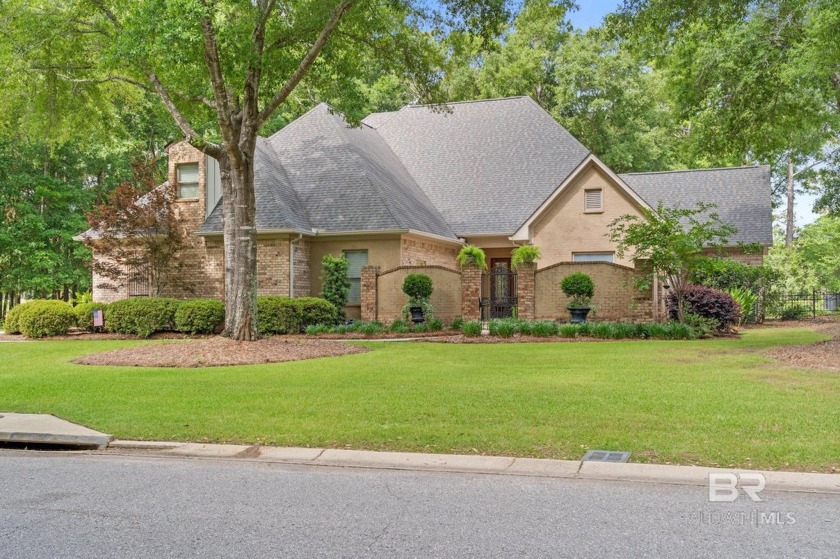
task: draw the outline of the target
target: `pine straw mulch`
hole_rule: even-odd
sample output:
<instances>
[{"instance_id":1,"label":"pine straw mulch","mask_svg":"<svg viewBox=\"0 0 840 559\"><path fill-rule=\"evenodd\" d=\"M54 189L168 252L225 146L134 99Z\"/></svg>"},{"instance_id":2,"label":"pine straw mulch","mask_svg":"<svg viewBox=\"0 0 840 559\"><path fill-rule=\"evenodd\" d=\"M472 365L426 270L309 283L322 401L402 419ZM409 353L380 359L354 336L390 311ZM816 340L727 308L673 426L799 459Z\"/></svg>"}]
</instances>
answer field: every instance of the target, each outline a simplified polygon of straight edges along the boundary
<instances>
[{"instance_id":1,"label":"pine straw mulch","mask_svg":"<svg viewBox=\"0 0 840 559\"><path fill-rule=\"evenodd\" d=\"M799 325L808 327L816 331L832 336L831 339L813 344L778 347L767 353L768 356L778 360L789 366L836 372L840 372L840 322L831 319L823 320L812 321L802 321L800 325L788 322L779 324L785 326L794 326Z\"/></svg>"},{"instance_id":2,"label":"pine straw mulch","mask_svg":"<svg viewBox=\"0 0 840 559\"><path fill-rule=\"evenodd\" d=\"M217 336L202 339L146 345L93 354L74 360L75 364L92 365L153 367L172 367L183 368L275 363L327 357L334 357L367 352L368 349L355 345L326 340L306 340L276 336L262 339L254 342L240 342Z\"/></svg>"}]
</instances>

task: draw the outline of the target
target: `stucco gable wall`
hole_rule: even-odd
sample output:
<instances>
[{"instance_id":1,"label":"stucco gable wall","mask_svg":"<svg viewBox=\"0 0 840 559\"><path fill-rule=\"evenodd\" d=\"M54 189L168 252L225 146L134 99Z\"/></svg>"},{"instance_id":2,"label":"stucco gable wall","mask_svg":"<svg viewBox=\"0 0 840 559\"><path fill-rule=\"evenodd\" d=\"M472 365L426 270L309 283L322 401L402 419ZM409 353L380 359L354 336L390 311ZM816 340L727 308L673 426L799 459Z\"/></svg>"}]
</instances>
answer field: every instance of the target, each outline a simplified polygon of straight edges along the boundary
<instances>
[{"instance_id":1,"label":"stucco gable wall","mask_svg":"<svg viewBox=\"0 0 840 559\"><path fill-rule=\"evenodd\" d=\"M636 203L597 166L593 165L581 172L579 177L564 190L531 226L533 244L541 249L542 257L538 263L540 269L560 262L571 262L575 252L614 252L616 247L608 238L609 224L615 219L625 214L642 215ZM603 211L596 213L585 213L584 208L584 190L601 188L603 193ZM615 263L633 267L632 261L627 258L621 259L616 258Z\"/></svg>"}]
</instances>

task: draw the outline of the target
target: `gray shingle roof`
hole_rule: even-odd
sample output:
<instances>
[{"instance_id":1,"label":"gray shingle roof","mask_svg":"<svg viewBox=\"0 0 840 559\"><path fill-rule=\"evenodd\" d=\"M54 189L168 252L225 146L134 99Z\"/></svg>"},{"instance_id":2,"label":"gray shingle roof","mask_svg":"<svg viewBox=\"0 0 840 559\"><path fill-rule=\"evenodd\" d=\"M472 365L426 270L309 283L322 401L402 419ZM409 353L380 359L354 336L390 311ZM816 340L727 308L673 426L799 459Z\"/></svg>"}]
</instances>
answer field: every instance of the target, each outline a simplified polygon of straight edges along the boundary
<instances>
[{"instance_id":1,"label":"gray shingle roof","mask_svg":"<svg viewBox=\"0 0 840 559\"><path fill-rule=\"evenodd\" d=\"M255 153L255 197L256 213L255 218L257 230L263 231L280 230L290 230L302 232L310 232L312 227L308 220L306 212L274 152L266 139L258 138ZM221 199L199 229L199 233L219 232L223 231L222 206Z\"/></svg>"},{"instance_id":2,"label":"gray shingle roof","mask_svg":"<svg viewBox=\"0 0 840 559\"><path fill-rule=\"evenodd\" d=\"M590 152L528 96L475 102L451 103L447 112L424 106L408 106L386 118L381 115L363 122L374 126L452 228L458 234L513 233Z\"/></svg>"},{"instance_id":3,"label":"gray shingle roof","mask_svg":"<svg viewBox=\"0 0 840 559\"><path fill-rule=\"evenodd\" d=\"M589 154L588 150L529 97L451 103L446 110L423 106L410 106L394 112L371 114L359 128L351 128L323 103L267 139L257 141L256 163L257 230L281 230L339 232L353 231L416 230L450 238L472 234L512 234ZM671 206L692 207L699 201L715 203L723 220L740 228L732 242L772 244L769 169L765 167L622 174L620 178L654 208L660 200ZM202 233L222 231L221 202L200 229Z\"/></svg>"},{"instance_id":4,"label":"gray shingle roof","mask_svg":"<svg viewBox=\"0 0 840 559\"><path fill-rule=\"evenodd\" d=\"M630 173L619 176L652 207L656 207L660 201L671 207L692 208L700 201L718 205L713 211L719 214L721 220L738 228L738 232L728 240L732 243L758 243L764 245L772 245L772 223L769 166L744 167L646 173Z\"/></svg>"}]
</instances>

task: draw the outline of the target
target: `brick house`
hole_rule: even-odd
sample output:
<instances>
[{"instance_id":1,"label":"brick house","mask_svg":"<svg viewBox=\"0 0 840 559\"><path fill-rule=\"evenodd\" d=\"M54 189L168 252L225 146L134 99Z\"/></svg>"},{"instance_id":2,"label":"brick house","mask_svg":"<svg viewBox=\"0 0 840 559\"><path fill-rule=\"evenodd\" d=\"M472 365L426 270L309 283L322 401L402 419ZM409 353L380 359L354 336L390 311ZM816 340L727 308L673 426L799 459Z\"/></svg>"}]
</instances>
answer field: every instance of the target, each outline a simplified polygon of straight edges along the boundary
<instances>
[{"instance_id":1,"label":"brick house","mask_svg":"<svg viewBox=\"0 0 840 559\"><path fill-rule=\"evenodd\" d=\"M614 218L662 203L689 208L699 201L715 203L722 220L739 228L726 252L751 263L760 263L772 242L769 168L747 167L617 175L527 96L450 104L446 110L411 105L394 112L370 114L354 129L322 103L269 138L259 138L255 158L255 180L259 294L292 296L319 295L321 263L324 254L345 255L350 263L351 297L346 311L350 317L386 320L396 318L406 298L399 290L404 275L417 270L431 275L436 286L432 302L443 318L478 316L479 301L508 296L518 303L520 317L559 318L564 300L557 283L571 270L586 270L596 282L596 303L603 318L652 319L661 305L657 291L641 295L629 284L641 271L633 261L619 259L606 233ZM169 181L178 187L178 212L191 241L182 258L187 264L184 275L190 290L173 296L222 297L224 267L219 175L216 162L184 142L169 146ZM524 243L539 246L543 255L537 266L518 271L518 285L496 279L491 272L509 273L511 250ZM465 242L485 249L491 274L457 267L455 257ZM102 290L102 279L94 277L94 299L108 301L131 296L130 286ZM746 254L739 247L748 244L762 247L758 253Z\"/></svg>"}]
</instances>

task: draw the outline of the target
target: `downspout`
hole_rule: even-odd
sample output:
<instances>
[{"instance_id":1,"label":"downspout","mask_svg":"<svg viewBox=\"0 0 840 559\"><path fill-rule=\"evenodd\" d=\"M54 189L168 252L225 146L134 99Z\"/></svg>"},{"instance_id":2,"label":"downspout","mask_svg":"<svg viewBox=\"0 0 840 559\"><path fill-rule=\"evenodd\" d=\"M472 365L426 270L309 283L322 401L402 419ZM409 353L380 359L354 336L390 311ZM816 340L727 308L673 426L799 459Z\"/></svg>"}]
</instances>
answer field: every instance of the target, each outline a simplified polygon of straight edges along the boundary
<instances>
[{"instance_id":1,"label":"downspout","mask_svg":"<svg viewBox=\"0 0 840 559\"><path fill-rule=\"evenodd\" d=\"M295 246L302 238L304 234L298 234L298 236L296 239L290 240L289 263L289 297L294 297L294 273L295 269L294 265L295 257Z\"/></svg>"}]
</instances>

